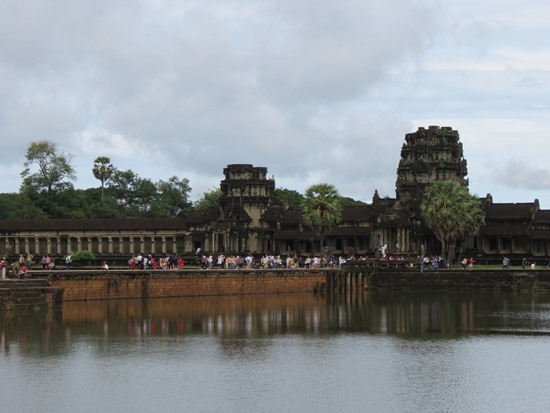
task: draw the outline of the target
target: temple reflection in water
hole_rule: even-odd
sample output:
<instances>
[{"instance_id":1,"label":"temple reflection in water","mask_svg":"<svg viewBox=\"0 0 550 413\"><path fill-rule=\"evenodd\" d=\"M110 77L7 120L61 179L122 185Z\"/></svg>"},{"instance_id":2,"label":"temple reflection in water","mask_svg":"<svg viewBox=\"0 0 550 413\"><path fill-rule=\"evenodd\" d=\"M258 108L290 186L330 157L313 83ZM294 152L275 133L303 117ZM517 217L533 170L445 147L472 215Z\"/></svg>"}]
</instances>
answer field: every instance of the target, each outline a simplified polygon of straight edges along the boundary
<instances>
[{"instance_id":1,"label":"temple reflection in water","mask_svg":"<svg viewBox=\"0 0 550 413\"><path fill-rule=\"evenodd\" d=\"M135 340L136 345L149 337L185 337L218 336L222 339L258 339L287 334L316 337L330 337L341 333L375 335L386 334L411 338L456 338L474 333L515 332L550 331L550 321L544 309L550 305L550 296L494 293L446 293L363 292L355 294L325 296L309 294L224 297L119 301L78 303L66 303L62 311L45 314L5 314L0 322L0 351L10 351L10 346L16 345L22 353L29 352L46 355L66 350L77 343L115 344L119 341Z\"/></svg>"}]
</instances>

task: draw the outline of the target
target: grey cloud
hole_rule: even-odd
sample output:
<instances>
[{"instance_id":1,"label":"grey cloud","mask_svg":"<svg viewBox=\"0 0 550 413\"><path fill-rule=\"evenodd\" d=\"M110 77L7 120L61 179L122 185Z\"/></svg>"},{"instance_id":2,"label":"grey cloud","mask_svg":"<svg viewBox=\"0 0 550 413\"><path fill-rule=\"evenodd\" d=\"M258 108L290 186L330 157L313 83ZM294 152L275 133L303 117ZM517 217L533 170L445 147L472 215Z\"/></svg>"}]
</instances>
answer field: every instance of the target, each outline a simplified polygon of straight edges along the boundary
<instances>
[{"instance_id":1,"label":"grey cloud","mask_svg":"<svg viewBox=\"0 0 550 413\"><path fill-rule=\"evenodd\" d=\"M382 194L394 196L395 172L405 133L412 131L414 119L448 117L451 112L508 113L517 109L501 99L511 91L500 86L513 80L519 87L544 80L544 73L519 73L496 78L492 72L482 77L477 72L425 70L425 54L448 29L439 23L439 11L431 2L391 1L244 1L175 2L157 0L135 3L117 0L47 2L32 0L0 4L0 133L14 153L23 154L30 141L46 138L56 141L62 149L75 154L80 184L80 171L89 175L90 161L102 154L92 152L109 149L112 161L151 179L165 179L174 174L182 177L195 176L200 184L190 183L197 194L219 184L223 167L230 163L250 163L268 167L279 185L302 190L317 179L336 184L344 195L369 201L375 188ZM126 155L123 145L130 145L136 150ZM75 139L83 134L91 139ZM211 177L214 181L202 188Z\"/></svg>"},{"instance_id":2,"label":"grey cloud","mask_svg":"<svg viewBox=\"0 0 550 413\"><path fill-rule=\"evenodd\" d=\"M550 170L548 167L535 164L531 164L528 160L523 161L511 160L495 171L494 182L506 187L515 189L550 190Z\"/></svg>"}]
</instances>

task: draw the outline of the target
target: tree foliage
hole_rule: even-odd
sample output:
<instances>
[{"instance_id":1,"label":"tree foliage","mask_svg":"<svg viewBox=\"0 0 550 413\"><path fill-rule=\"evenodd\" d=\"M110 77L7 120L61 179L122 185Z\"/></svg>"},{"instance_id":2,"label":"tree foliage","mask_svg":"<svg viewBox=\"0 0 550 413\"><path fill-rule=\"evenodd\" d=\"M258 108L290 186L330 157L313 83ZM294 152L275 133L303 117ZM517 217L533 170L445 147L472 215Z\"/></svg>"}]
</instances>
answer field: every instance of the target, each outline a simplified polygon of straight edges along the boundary
<instances>
[{"instance_id":1,"label":"tree foliage","mask_svg":"<svg viewBox=\"0 0 550 413\"><path fill-rule=\"evenodd\" d=\"M295 190L292 190L284 188L278 188L273 191L273 198L275 202L282 204L287 204L290 209L300 209L304 200L304 196Z\"/></svg>"},{"instance_id":2,"label":"tree foliage","mask_svg":"<svg viewBox=\"0 0 550 413\"><path fill-rule=\"evenodd\" d=\"M58 153L55 143L46 140L31 142L26 152L20 190L18 194L0 194L0 219L55 218L109 218L132 217L172 217L184 215L192 209L205 210L219 207L222 194L219 188L204 192L202 197L194 203L189 201L191 190L188 179L180 179L175 176L157 182L141 177L131 170L122 171L113 166L108 156L98 156L94 161L92 172L95 178L101 182L101 188L75 189L72 183L76 178L75 171L71 164L71 156ZM341 218L341 205L363 204L350 198L340 197L333 185L319 184L310 188L309 198L318 197L319 208L305 213L307 223L320 235L322 246L324 234ZM286 204L290 209L302 209L313 201L296 191L278 187L273 194L274 202ZM315 217L314 211L323 213L319 217ZM330 209L332 204L339 206L335 209ZM321 204L326 201L326 210ZM337 198L332 198L335 192Z\"/></svg>"},{"instance_id":3,"label":"tree foliage","mask_svg":"<svg viewBox=\"0 0 550 413\"><path fill-rule=\"evenodd\" d=\"M47 214L42 209L35 205L33 201L26 194L20 193L4 193L0 195L0 219L22 219L43 218L47 218Z\"/></svg>"},{"instance_id":4,"label":"tree foliage","mask_svg":"<svg viewBox=\"0 0 550 413\"><path fill-rule=\"evenodd\" d=\"M64 154L58 154L55 144L46 140L36 142L32 142L29 146L25 155L24 170L20 173L23 179L22 186L22 192L40 193L45 192L49 194L56 193L73 187L71 181L76 179L75 171L71 165L69 156Z\"/></svg>"},{"instance_id":5,"label":"tree foliage","mask_svg":"<svg viewBox=\"0 0 550 413\"><path fill-rule=\"evenodd\" d=\"M127 217L154 216L151 212L152 206L157 196L157 192L154 183L149 179L139 177L136 173L130 170L121 171L115 170L111 178L109 189L111 194L116 200L122 212L122 215Z\"/></svg>"},{"instance_id":6,"label":"tree foliage","mask_svg":"<svg viewBox=\"0 0 550 413\"><path fill-rule=\"evenodd\" d=\"M168 181L159 180L156 186L158 193L157 199L152 209L155 216L168 217L174 217L182 215L190 210L192 204L189 202L188 198L191 188L189 185L189 180L185 178L180 180L175 176L171 176Z\"/></svg>"},{"instance_id":7,"label":"tree foliage","mask_svg":"<svg viewBox=\"0 0 550 413\"><path fill-rule=\"evenodd\" d=\"M340 196L336 188L332 185L326 183L323 183L310 186L306 191L302 205L303 222L310 227L319 235L321 248L324 248L324 236L335 226L341 221L342 215L342 207L340 201Z\"/></svg>"},{"instance_id":8,"label":"tree foliage","mask_svg":"<svg viewBox=\"0 0 550 413\"><path fill-rule=\"evenodd\" d=\"M80 267L89 266L95 263L96 259L95 255L91 252L87 250L81 250L74 252L71 256L72 262L75 267Z\"/></svg>"},{"instance_id":9,"label":"tree foliage","mask_svg":"<svg viewBox=\"0 0 550 413\"><path fill-rule=\"evenodd\" d=\"M353 199L354 198L346 197L340 197L340 202L342 206L358 206L367 205L365 202Z\"/></svg>"},{"instance_id":10,"label":"tree foliage","mask_svg":"<svg viewBox=\"0 0 550 413\"><path fill-rule=\"evenodd\" d=\"M93 168L92 169L93 174L96 179L100 180L101 184L101 200L104 201L104 188L105 184L112 176L114 171L114 167L111 163L109 157L101 156L95 159Z\"/></svg>"},{"instance_id":11,"label":"tree foliage","mask_svg":"<svg viewBox=\"0 0 550 413\"><path fill-rule=\"evenodd\" d=\"M217 188L203 193L202 197L193 204L194 208L201 211L205 211L212 208L218 208L220 199L222 195L221 188Z\"/></svg>"},{"instance_id":12,"label":"tree foliage","mask_svg":"<svg viewBox=\"0 0 550 413\"><path fill-rule=\"evenodd\" d=\"M481 207L478 197L471 195L466 187L455 181L446 180L432 182L427 188L421 206L421 214L428 227L433 231L436 237L442 244L442 255L451 259L455 259L455 250L457 242L463 240L470 235L474 234L483 224L485 220L485 214Z\"/></svg>"}]
</instances>

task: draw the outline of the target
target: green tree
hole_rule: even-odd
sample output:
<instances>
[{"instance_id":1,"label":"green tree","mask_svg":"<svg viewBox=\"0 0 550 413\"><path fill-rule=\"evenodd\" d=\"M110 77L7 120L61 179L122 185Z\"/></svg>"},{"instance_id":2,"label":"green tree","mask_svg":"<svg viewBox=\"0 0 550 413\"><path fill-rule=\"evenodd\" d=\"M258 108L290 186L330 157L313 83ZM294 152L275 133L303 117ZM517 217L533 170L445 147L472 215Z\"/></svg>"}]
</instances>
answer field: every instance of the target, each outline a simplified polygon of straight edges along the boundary
<instances>
[{"instance_id":1,"label":"green tree","mask_svg":"<svg viewBox=\"0 0 550 413\"><path fill-rule=\"evenodd\" d=\"M24 170L20 173L23 179L22 186L22 192L41 193L54 194L72 187L72 183L68 182L76 179L75 171L71 165L69 156L64 154L58 154L56 148L55 144L46 140L36 142L32 142L29 146L25 155Z\"/></svg>"},{"instance_id":2,"label":"green tree","mask_svg":"<svg viewBox=\"0 0 550 413\"><path fill-rule=\"evenodd\" d=\"M146 215L147 207L150 203L151 199L156 195L154 185L151 181L142 179L137 174L130 170L121 171L115 169L110 181L110 187L112 194L120 208L124 216L137 217ZM149 191L149 195L144 195ZM149 185L144 182L148 181Z\"/></svg>"},{"instance_id":3,"label":"green tree","mask_svg":"<svg viewBox=\"0 0 550 413\"><path fill-rule=\"evenodd\" d=\"M106 182L110 179L114 172L114 168L110 161L110 158L102 156L95 159L94 164L92 171L95 178L101 181L101 200L104 201L104 187Z\"/></svg>"},{"instance_id":4,"label":"green tree","mask_svg":"<svg viewBox=\"0 0 550 413\"><path fill-rule=\"evenodd\" d=\"M340 196L337 190L333 185L324 183L309 186L304 195L304 199L302 205L302 215L304 223L313 229L320 238L320 244L322 251L324 248L324 236L335 226L342 220L342 207L340 201Z\"/></svg>"},{"instance_id":5,"label":"green tree","mask_svg":"<svg viewBox=\"0 0 550 413\"><path fill-rule=\"evenodd\" d=\"M222 193L220 188L217 188L203 193L202 197L193 204L194 208L201 211L205 211L210 209L219 207L219 203Z\"/></svg>"},{"instance_id":6,"label":"green tree","mask_svg":"<svg viewBox=\"0 0 550 413\"><path fill-rule=\"evenodd\" d=\"M30 197L22 193L2 193L0 196L0 219L13 219L17 220L21 219L42 218L47 218L47 214L40 208L34 204Z\"/></svg>"},{"instance_id":7,"label":"green tree","mask_svg":"<svg viewBox=\"0 0 550 413\"><path fill-rule=\"evenodd\" d=\"M159 180L156 185L158 196L154 206L153 207L153 215L160 217L173 217L181 215L190 210L191 204L188 199L191 188L189 185L189 180L185 178L180 180L175 176L171 176L168 181Z\"/></svg>"},{"instance_id":8,"label":"green tree","mask_svg":"<svg viewBox=\"0 0 550 413\"><path fill-rule=\"evenodd\" d=\"M304 196L297 191L284 188L278 188L273 191L273 199L278 203L283 204L287 204L290 209L300 209L304 199Z\"/></svg>"},{"instance_id":9,"label":"green tree","mask_svg":"<svg viewBox=\"0 0 550 413\"><path fill-rule=\"evenodd\" d=\"M458 241L462 241L467 237L475 233L484 224L485 215L477 196L470 194L467 188L458 182L449 180L434 181L426 189L421 206L421 215L426 224L434 233L436 237L442 244L442 256L451 259L455 259L456 245Z\"/></svg>"},{"instance_id":10,"label":"green tree","mask_svg":"<svg viewBox=\"0 0 550 413\"><path fill-rule=\"evenodd\" d=\"M348 197L340 197L340 201L342 206L359 206L366 205L366 203L362 201L356 200L352 198Z\"/></svg>"}]
</instances>

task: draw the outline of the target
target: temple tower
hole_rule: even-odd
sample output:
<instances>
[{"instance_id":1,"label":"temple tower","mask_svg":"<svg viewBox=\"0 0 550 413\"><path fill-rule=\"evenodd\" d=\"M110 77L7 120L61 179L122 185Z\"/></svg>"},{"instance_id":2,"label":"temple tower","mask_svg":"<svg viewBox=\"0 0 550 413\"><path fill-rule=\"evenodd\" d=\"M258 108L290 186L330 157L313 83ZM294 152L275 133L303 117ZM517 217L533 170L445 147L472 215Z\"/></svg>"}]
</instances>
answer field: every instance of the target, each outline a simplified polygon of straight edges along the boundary
<instances>
[{"instance_id":1,"label":"temple tower","mask_svg":"<svg viewBox=\"0 0 550 413\"><path fill-rule=\"evenodd\" d=\"M452 180L457 181L464 185L468 186L466 161L463 156L462 144L459 140L459 132L449 127L429 126L428 129L421 127L415 132L406 134L405 138L406 142L401 148L401 158L397 170L396 193L397 200L402 202L413 201L420 202L427 185L438 180Z\"/></svg>"},{"instance_id":2,"label":"temple tower","mask_svg":"<svg viewBox=\"0 0 550 413\"><path fill-rule=\"evenodd\" d=\"M250 226L257 227L260 225L259 220L264 212L270 204L272 195L275 188L275 182L271 179L267 179L267 168L263 167L254 167L249 164L232 164L223 169L225 178L220 184L222 195L220 201L220 205L226 218L230 218L230 216L238 211L245 211L251 221Z\"/></svg>"}]
</instances>

